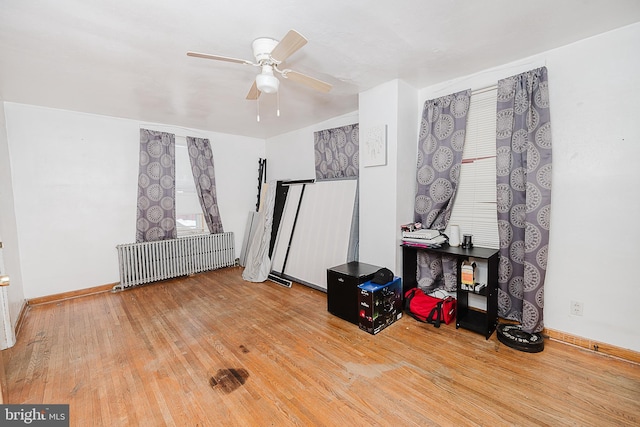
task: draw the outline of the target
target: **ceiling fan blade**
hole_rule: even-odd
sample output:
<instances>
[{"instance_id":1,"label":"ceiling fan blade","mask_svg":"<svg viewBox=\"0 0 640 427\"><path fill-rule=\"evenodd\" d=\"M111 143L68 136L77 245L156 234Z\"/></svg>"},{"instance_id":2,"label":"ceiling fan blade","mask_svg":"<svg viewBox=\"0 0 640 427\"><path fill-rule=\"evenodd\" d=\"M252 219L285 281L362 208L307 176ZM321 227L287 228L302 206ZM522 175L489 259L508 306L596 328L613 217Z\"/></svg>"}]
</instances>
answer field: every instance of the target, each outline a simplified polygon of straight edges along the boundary
<instances>
[{"instance_id":1,"label":"ceiling fan blade","mask_svg":"<svg viewBox=\"0 0 640 427\"><path fill-rule=\"evenodd\" d=\"M307 39L295 30L290 30L285 36L272 50L270 55L272 59L279 63L286 59L302 47L307 43Z\"/></svg>"},{"instance_id":2,"label":"ceiling fan blade","mask_svg":"<svg viewBox=\"0 0 640 427\"><path fill-rule=\"evenodd\" d=\"M202 53L188 51L187 56L202 58L229 62L238 63L249 65L255 65L251 61L240 59L222 56Z\"/></svg>"},{"instance_id":3,"label":"ceiling fan blade","mask_svg":"<svg viewBox=\"0 0 640 427\"><path fill-rule=\"evenodd\" d=\"M250 89L246 97L247 100L257 100L261 93L258 89L255 80L254 80L253 84Z\"/></svg>"},{"instance_id":4,"label":"ceiling fan blade","mask_svg":"<svg viewBox=\"0 0 640 427\"><path fill-rule=\"evenodd\" d=\"M313 89L324 93L328 93L332 89L332 85L330 84L312 77L295 71L289 70L283 71L283 76L288 79L292 80L305 85Z\"/></svg>"}]
</instances>

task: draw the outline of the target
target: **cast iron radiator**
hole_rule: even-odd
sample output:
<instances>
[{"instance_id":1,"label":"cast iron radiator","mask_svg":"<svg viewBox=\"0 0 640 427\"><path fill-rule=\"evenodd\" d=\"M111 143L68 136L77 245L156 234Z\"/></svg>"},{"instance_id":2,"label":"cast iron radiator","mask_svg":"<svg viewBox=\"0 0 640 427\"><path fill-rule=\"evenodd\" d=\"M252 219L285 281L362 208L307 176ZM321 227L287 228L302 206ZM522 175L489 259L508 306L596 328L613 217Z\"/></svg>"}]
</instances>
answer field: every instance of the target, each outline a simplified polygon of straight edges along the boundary
<instances>
[{"instance_id":1,"label":"cast iron radiator","mask_svg":"<svg viewBox=\"0 0 640 427\"><path fill-rule=\"evenodd\" d=\"M176 239L148 242L117 245L120 273L120 284L115 286L114 291L138 285L235 265L236 260L235 253L233 232L226 233L181 237Z\"/></svg>"}]
</instances>

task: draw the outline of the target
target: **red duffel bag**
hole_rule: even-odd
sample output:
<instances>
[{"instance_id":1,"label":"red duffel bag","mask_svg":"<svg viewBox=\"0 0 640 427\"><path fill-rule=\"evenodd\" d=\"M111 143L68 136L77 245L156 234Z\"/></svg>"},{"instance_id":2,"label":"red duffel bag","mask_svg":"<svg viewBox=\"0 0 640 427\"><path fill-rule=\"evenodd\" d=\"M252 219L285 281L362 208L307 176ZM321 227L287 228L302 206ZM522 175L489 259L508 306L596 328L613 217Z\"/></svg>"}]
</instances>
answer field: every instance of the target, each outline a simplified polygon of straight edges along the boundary
<instances>
[{"instance_id":1,"label":"red duffel bag","mask_svg":"<svg viewBox=\"0 0 640 427\"><path fill-rule=\"evenodd\" d=\"M417 320L422 322L434 324L435 327L439 327L441 322L448 324L455 319L456 303L456 299L450 296L448 296L443 299L427 295L419 288L412 288L405 293L405 311Z\"/></svg>"}]
</instances>

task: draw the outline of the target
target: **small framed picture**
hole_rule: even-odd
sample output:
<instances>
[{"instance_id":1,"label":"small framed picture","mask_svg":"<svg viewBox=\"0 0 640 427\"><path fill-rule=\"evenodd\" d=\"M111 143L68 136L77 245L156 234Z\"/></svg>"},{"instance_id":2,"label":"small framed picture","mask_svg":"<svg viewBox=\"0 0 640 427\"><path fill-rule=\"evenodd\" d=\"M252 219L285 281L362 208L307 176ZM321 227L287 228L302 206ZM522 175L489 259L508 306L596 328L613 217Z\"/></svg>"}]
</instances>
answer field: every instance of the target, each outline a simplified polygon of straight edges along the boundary
<instances>
[{"instance_id":1,"label":"small framed picture","mask_svg":"<svg viewBox=\"0 0 640 427\"><path fill-rule=\"evenodd\" d=\"M387 125L380 125L365 129L363 136L363 143L362 143L360 156L364 167L381 166L386 165L387 159Z\"/></svg>"}]
</instances>

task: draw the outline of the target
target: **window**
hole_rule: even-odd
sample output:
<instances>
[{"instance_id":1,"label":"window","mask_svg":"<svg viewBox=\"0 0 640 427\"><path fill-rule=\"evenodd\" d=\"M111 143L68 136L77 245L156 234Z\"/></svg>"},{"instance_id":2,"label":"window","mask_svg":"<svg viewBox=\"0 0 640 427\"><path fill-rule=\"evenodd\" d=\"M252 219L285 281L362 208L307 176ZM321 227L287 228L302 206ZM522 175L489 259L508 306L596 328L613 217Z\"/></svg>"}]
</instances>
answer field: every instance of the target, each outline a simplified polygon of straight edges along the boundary
<instances>
[{"instance_id":1,"label":"window","mask_svg":"<svg viewBox=\"0 0 640 427\"><path fill-rule=\"evenodd\" d=\"M208 234L208 230L198 196L194 181L187 147L186 138L181 136L175 136L175 157L176 197L175 201L176 205L176 224L178 237L199 234Z\"/></svg>"},{"instance_id":2,"label":"window","mask_svg":"<svg viewBox=\"0 0 640 427\"><path fill-rule=\"evenodd\" d=\"M465 144L459 182L455 198L449 225L459 225L462 234L472 234L474 245L498 249L499 243L497 223L496 186L496 122L497 88L480 91L471 95L467 126Z\"/></svg>"}]
</instances>

